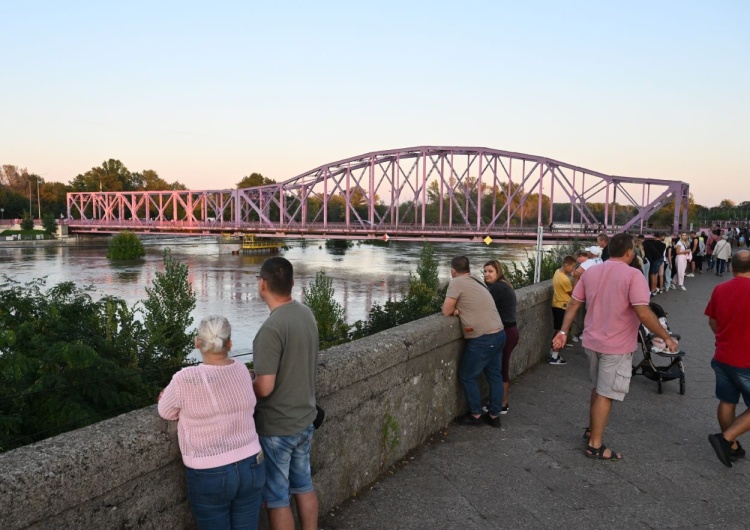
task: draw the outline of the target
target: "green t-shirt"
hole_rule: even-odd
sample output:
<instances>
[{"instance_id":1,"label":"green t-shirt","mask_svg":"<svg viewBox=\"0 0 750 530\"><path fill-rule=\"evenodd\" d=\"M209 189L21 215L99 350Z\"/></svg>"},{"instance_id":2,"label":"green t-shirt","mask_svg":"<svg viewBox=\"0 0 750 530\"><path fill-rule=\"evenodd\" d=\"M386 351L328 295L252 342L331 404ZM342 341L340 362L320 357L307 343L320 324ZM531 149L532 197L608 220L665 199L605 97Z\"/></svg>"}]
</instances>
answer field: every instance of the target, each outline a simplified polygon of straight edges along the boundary
<instances>
[{"instance_id":1,"label":"green t-shirt","mask_svg":"<svg viewBox=\"0 0 750 530\"><path fill-rule=\"evenodd\" d=\"M276 375L274 390L267 398L259 398L256 408L255 419L257 433L266 436L287 436L300 433L312 423L316 416L315 383L319 340L315 318L308 307L295 300L274 309L258 331L253 342L253 352L254 370L257 375Z\"/></svg>"}]
</instances>

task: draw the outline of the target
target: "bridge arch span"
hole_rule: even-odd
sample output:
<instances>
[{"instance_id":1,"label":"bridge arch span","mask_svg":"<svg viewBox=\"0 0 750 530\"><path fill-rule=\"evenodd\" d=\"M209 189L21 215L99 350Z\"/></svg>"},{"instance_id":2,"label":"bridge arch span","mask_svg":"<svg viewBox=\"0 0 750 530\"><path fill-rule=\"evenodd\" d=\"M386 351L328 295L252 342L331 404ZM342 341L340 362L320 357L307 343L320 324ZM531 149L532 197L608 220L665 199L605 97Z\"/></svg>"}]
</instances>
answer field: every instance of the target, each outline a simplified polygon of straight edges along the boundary
<instances>
[{"instance_id":1,"label":"bridge arch span","mask_svg":"<svg viewBox=\"0 0 750 530\"><path fill-rule=\"evenodd\" d=\"M295 237L373 237L374 233L402 239L507 238L516 234L534 235L538 226L548 224L554 217L555 200L569 204L565 224L572 233L583 227L604 226L643 230L652 214L667 203L675 201L674 230L687 222L689 185L685 182L610 175L546 157L480 147L423 146L371 152L327 163L279 183L237 190L68 193L69 222L73 231L115 231L134 227L170 233L194 233L198 231L235 230Z\"/></svg>"}]
</instances>

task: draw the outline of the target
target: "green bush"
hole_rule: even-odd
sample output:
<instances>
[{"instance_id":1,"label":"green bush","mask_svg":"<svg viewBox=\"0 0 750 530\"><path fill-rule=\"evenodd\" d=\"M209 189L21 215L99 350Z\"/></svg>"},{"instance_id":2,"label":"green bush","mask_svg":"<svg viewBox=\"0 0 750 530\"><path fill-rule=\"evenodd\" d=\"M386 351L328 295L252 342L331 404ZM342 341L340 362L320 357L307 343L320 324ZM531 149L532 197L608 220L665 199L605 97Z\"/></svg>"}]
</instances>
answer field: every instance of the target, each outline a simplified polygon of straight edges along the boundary
<instances>
[{"instance_id":1,"label":"green bush","mask_svg":"<svg viewBox=\"0 0 750 530\"><path fill-rule=\"evenodd\" d=\"M145 255L143 244L138 236L131 232L126 232L117 233L110 241L107 254L107 258L111 260L131 260L140 258Z\"/></svg>"},{"instance_id":2,"label":"green bush","mask_svg":"<svg viewBox=\"0 0 750 530\"><path fill-rule=\"evenodd\" d=\"M165 249L163 254L164 272L156 272L151 288L146 288L147 298L143 302L144 323L146 334L146 339L142 352L141 364L145 366L172 366L177 367L183 364L194 347L195 331L187 331L194 321L191 315L196 303L196 298L188 279L188 266L171 256L171 249Z\"/></svg>"},{"instance_id":3,"label":"green bush","mask_svg":"<svg viewBox=\"0 0 750 530\"><path fill-rule=\"evenodd\" d=\"M559 245L549 250L543 251L540 275L540 281L545 281L551 279L554 275L555 271L562 266L562 260L565 255L574 255L577 248L581 248L580 244L574 242L567 245ZM504 274L508 280L512 285L516 289L534 284L534 271L536 264L536 256L529 256L526 263L519 266L516 262L510 267L503 263Z\"/></svg>"},{"instance_id":4,"label":"green bush","mask_svg":"<svg viewBox=\"0 0 750 530\"><path fill-rule=\"evenodd\" d=\"M24 212L23 215L22 220L20 224L22 231L30 231L34 229L34 220L28 212Z\"/></svg>"},{"instance_id":5,"label":"green bush","mask_svg":"<svg viewBox=\"0 0 750 530\"><path fill-rule=\"evenodd\" d=\"M334 291L331 278L327 277L324 271L319 271L307 290L303 288L303 303L311 309L316 319L318 329L320 349L322 349L348 341L348 326L345 319L344 309L334 298Z\"/></svg>"},{"instance_id":6,"label":"green bush","mask_svg":"<svg viewBox=\"0 0 750 530\"><path fill-rule=\"evenodd\" d=\"M139 375L133 354L137 351L141 326L122 300L112 297L94 301L90 294L91 288L80 289L68 281L44 291L44 279L36 280L22 286L6 277L0 287L0 452L99 421L151 403L158 389Z\"/></svg>"},{"instance_id":7,"label":"green bush","mask_svg":"<svg viewBox=\"0 0 750 530\"><path fill-rule=\"evenodd\" d=\"M45 233L48 235L52 235L56 233L58 226L57 222L52 214L45 214L42 219L42 223L44 228Z\"/></svg>"},{"instance_id":8,"label":"green bush","mask_svg":"<svg viewBox=\"0 0 750 530\"><path fill-rule=\"evenodd\" d=\"M165 255L165 271L157 274L144 302L143 319L138 315L139 305L129 308L124 300L108 295L95 302L91 294L92 287L80 288L67 281L45 290L45 279L38 279L24 285L0 275L0 452L91 424L153 403L158 393L185 361L187 354L192 350L195 332L186 330L193 322L190 314L195 305L195 297L187 280L187 266L172 258L167 251Z\"/></svg>"},{"instance_id":9,"label":"green bush","mask_svg":"<svg viewBox=\"0 0 750 530\"><path fill-rule=\"evenodd\" d=\"M327 239L324 246L328 249L337 250L346 250L353 247L353 242L349 240L341 239Z\"/></svg>"},{"instance_id":10,"label":"green bush","mask_svg":"<svg viewBox=\"0 0 750 530\"><path fill-rule=\"evenodd\" d=\"M425 317L440 311L445 295L445 289L438 289L438 264L434 257L434 249L430 243L426 243L420 254L420 260L417 266L417 275L410 274L408 291L399 299L386 301L384 305L376 304L372 307L365 322L359 321L355 323L354 330L351 335L353 339L364 337L381 331Z\"/></svg>"}]
</instances>

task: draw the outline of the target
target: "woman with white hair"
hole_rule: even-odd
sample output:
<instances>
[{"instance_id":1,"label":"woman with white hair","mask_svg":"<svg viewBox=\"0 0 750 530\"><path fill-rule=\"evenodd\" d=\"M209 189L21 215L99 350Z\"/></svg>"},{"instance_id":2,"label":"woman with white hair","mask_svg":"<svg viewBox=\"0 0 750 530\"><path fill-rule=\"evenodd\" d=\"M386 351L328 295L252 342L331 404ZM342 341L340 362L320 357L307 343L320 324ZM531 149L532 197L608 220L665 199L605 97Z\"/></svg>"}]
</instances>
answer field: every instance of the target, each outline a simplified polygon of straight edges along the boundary
<instances>
[{"instance_id":1,"label":"woman with white hair","mask_svg":"<svg viewBox=\"0 0 750 530\"><path fill-rule=\"evenodd\" d=\"M176 373L169 384L159 396L158 412L165 420L178 420L178 440L187 475L189 504L198 528L207 529L258 528L265 474L262 452L253 417L256 403L250 372L244 364L227 357L231 347L231 326L224 316L211 315L201 321L197 331L196 346L201 352L203 363L185 368Z\"/></svg>"},{"instance_id":2,"label":"woman with white hair","mask_svg":"<svg viewBox=\"0 0 750 530\"><path fill-rule=\"evenodd\" d=\"M718 242L716 244L714 250L714 257L716 260L716 276L722 276L726 265L727 272L729 272L729 260L731 260L732 256L731 244L729 243L727 235L722 235Z\"/></svg>"}]
</instances>

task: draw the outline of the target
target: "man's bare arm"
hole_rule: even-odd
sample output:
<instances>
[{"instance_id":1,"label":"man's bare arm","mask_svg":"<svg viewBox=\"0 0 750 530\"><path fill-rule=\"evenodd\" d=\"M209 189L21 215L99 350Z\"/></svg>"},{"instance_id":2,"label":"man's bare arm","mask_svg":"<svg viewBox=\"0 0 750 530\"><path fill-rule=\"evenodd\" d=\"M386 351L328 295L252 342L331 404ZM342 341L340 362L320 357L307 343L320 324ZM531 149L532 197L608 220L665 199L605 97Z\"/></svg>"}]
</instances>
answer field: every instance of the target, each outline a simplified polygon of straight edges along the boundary
<instances>
[{"instance_id":1,"label":"man's bare arm","mask_svg":"<svg viewBox=\"0 0 750 530\"><path fill-rule=\"evenodd\" d=\"M708 322L710 327L714 334L717 332L718 326L718 322L717 320L713 318L709 318L709 320Z\"/></svg>"},{"instance_id":2,"label":"man's bare arm","mask_svg":"<svg viewBox=\"0 0 750 530\"><path fill-rule=\"evenodd\" d=\"M275 383L276 375L256 375L255 379L253 382L253 388L255 393L257 397L262 398L269 396L273 391L275 387Z\"/></svg>"},{"instance_id":3,"label":"man's bare arm","mask_svg":"<svg viewBox=\"0 0 750 530\"><path fill-rule=\"evenodd\" d=\"M653 312L648 305L635 305L633 307L641 323L650 331L665 341L666 344L671 351L678 351L678 346L677 342L660 323L658 318Z\"/></svg>"},{"instance_id":4,"label":"man's bare arm","mask_svg":"<svg viewBox=\"0 0 750 530\"><path fill-rule=\"evenodd\" d=\"M442 309L442 314L446 316L454 316L456 310L457 298L446 297Z\"/></svg>"},{"instance_id":5,"label":"man's bare arm","mask_svg":"<svg viewBox=\"0 0 750 530\"><path fill-rule=\"evenodd\" d=\"M560 332L561 331L565 332L565 335L569 331L578 310L582 302L574 298L573 297L567 306ZM563 347L567 341L566 336L558 332L554 338L553 336L553 347L557 350Z\"/></svg>"}]
</instances>

